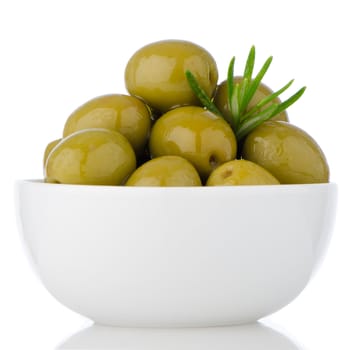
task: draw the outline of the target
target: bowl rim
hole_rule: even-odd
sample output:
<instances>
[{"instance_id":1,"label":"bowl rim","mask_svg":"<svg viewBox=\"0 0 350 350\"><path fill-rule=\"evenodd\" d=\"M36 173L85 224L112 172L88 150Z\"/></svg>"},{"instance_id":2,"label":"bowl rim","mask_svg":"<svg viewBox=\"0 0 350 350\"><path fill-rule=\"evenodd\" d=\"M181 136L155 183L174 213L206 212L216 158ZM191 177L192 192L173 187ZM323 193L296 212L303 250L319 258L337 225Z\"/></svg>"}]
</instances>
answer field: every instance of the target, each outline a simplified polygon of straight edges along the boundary
<instances>
[{"instance_id":1,"label":"bowl rim","mask_svg":"<svg viewBox=\"0 0 350 350\"><path fill-rule=\"evenodd\" d=\"M267 191L274 192L272 191L282 192L313 190L328 190L332 189L336 191L338 188L338 184L334 182L303 184L289 184L253 185L241 185L209 186L170 186L166 187L158 186L136 186L114 185L98 185L70 184L48 183L41 179L15 179L15 186L18 187L22 185L35 186L43 188L51 189L91 191L103 191L116 192L120 191L129 192L181 192L219 192L233 192L237 191L254 192L258 191L261 192Z\"/></svg>"}]
</instances>

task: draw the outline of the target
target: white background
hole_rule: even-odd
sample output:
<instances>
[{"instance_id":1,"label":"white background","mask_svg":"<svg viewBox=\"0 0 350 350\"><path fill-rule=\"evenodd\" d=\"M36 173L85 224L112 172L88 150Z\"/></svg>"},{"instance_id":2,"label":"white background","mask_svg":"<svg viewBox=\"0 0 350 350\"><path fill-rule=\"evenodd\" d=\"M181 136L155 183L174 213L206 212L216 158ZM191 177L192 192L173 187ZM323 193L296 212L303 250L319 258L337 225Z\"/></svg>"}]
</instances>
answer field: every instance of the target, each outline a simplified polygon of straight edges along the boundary
<instances>
[{"instance_id":1,"label":"white background","mask_svg":"<svg viewBox=\"0 0 350 350\"><path fill-rule=\"evenodd\" d=\"M291 121L305 130L317 140L327 156L331 170L331 180L339 185L339 201L337 221L328 254L320 271L301 295L292 304L265 320L289 338L301 344L299 348L309 350L350 349L349 328L349 262L350 236L348 220L349 172L349 133L347 129L349 114L350 43L348 34L350 30L347 1L237 1L140 1L1 1L0 6L0 177L0 200L1 204L0 235L0 349L54 349L68 337L89 325L88 321L57 303L44 289L29 266L18 236L14 214L13 187L16 178L42 178L42 159L44 148L48 142L61 136L65 119L77 107L90 98L107 93L124 93L124 68L128 59L139 47L156 40L174 38L191 40L205 47L215 57L219 67L220 79L224 79L228 62L234 54L237 58L237 70L241 70L251 44L256 46L258 67L271 54L275 58L264 81L274 89L279 88L292 78L296 79L290 93L305 85L307 89L303 97L289 112Z\"/></svg>"}]
</instances>

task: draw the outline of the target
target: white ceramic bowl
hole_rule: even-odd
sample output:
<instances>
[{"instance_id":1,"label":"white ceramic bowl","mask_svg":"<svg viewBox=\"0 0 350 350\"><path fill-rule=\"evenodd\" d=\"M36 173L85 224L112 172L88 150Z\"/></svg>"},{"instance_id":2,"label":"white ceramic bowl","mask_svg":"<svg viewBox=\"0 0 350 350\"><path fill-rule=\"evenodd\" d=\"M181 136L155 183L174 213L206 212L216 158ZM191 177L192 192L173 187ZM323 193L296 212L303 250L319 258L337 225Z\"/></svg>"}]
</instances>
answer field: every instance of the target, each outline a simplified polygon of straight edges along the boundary
<instances>
[{"instance_id":1,"label":"white ceramic bowl","mask_svg":"<svg viewBox=\"0 0 350 350\"><path fill-rule=\"evenodd\" d=\"M335 213L337 188L334 184L181 188L155 188L66 185L49 184L30 180L17 182L17 209L21 234L35 267L43 283L51 294L67 307L101 324L135 327L140 326L174 327L231 325L255 321L282 308L293 300L304 288L324 255L331 234Z\"/></svg>"}]
</instances>

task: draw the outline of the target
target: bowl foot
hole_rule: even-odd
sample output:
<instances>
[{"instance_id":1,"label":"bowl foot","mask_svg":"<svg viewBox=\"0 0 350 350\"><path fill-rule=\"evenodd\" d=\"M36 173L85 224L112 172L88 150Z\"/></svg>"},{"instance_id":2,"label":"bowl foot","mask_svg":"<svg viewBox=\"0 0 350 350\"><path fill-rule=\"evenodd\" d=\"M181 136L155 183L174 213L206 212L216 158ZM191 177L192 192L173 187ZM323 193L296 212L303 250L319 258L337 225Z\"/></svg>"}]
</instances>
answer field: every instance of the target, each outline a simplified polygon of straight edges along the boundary
<instances>
[{"instance_id":1,"label":"bowl foot","mask_svg":"<svg viewBox=\"0 0 350 350\"><path fill-rule=\"evenodd\" d=\"M247 350L261 350L265 349L274 350L303 350L300 346L296 345L293 341L284 335L260 322L250 324L237 326L198 328L130 328L103 326L95 324L73 335L67 340L62 343L57 349L100 349L157 350L165 350L169 349L188 350L210 350L214 349L223 350L230 350L234 349Z\"/></svg>"}]
</instances>

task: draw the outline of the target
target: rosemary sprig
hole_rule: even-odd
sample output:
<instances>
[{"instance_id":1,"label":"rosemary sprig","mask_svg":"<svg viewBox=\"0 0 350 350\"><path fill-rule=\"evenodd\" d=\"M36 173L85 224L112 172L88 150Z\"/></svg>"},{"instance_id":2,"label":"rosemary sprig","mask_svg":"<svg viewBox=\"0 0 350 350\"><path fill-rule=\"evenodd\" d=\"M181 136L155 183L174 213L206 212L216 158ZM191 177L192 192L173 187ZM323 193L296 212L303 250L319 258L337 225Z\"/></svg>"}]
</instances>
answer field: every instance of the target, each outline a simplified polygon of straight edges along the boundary
<instances>
[{"instance_id":1,"label":"rosemary sprig","mask_svg":"<svg viewBox=\"0 0 350 350\"><path fill-rule=\"evenodd\" d=\"M263 99L248 111L247 108L272 62L272 55L267 59L255 77L253 78L253 74L255 62L255 48L253 45L249 52L246 62L243 77L240 82L235 82L234 77L234 73L235 57L232 58L229 64L227 75L227 98L230 114L230 123L239 143L244 137L261 124L279 114L285 110L299 99L307 87L303 87L285 101L280 103L272 103L275 98L279 96L290 87L294 80L292 80L278 90ZM222 117L222 114L213 102L213 99L206 94L190 71L186 71L186 77L191 88L205 108Z\"/></svg>"},{"instance_id":2,"label":"rosemary sprig","mask_svg":"<svg viewBox=\"0 0 350 350\"><path fill-rule=\"evenodd\" d=\"M235 57L233 57L230 62L228 70L228 82L229 80L228 87L228 98L229 104L228 104L232 117L232 123L234 128L238 125L239 121L239 113L237 99L237 91L235 91L234 86L233 78L234 74L234 69Z\"/></svg>"},{"instance_id":3,"label":"rosemary sprig","mask_svg":"<svg viewBox=\"0 0 350 350\"><path fill-rule=\"evenodd\" d=\"M187 80L191 88L197 97L205 107L206 108L212 112L220 116L222 116L220 111L219 110L212 101L212 100L206 93L199 85L196 79L193 74L189 71L188 70L185 72Z\"/></svg>"},{"instance_id":4,"label":"rosemary sprig","mask_svg":"<svg viewBox=\"0 0 350 350\"><path fill-rule=\"evenodd\" d=\"M237 129L236 134L237 139L240 140L248 134L253 130L264 122L268 120L273 116L276 115L276 111L278 110L278 105L276 104L272 104L261 113L255 116L250 117L252 118L247 118L242 121Z\"/></svg>"},{"instance_id":5,"label":"rosemary sprig","mask_svg":"<svg viewBox=\"0 0 350 350\"><path fill-rule=\"evenodd\" d=\"M292 84L294 80L292 80L287 83L287 84L277 91L267 96L258 102L255 106L245 113L244 117L246 118L260 110L261 108L270 102L271 102L288 88Z\"/></svg>"},{"instance_id":6,"label":"rosemary sprig","mask_svg":"<svg viewBox=\"0 0 350 350\"><path fill-rule=\"evenodd\" d=\"M252 79L243 75L243 80L245 79L249 79L249 89L244 97L244 105L242 105L242 111L245 111L250 101L254 95L260 84L270 65L272 61L272 57L269 57L265 62L263 66L254 79ZM250 63L252 64L251 70L253 70L254 66L254 62ZM246 64L249 64L248 60Z\"/></svg>"}]
</instances>

